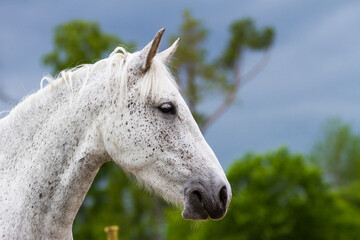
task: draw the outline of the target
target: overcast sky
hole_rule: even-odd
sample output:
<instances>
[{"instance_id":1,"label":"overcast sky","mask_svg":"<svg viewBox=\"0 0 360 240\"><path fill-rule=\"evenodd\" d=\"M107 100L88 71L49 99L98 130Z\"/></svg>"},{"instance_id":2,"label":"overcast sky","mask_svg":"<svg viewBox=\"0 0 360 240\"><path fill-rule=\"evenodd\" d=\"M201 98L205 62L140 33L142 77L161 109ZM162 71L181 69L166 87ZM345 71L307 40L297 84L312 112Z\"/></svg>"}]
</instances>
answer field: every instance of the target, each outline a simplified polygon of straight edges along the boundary
<instances>
[{"instance_id":1,"label":"overcast sky","mask_svg":"<svg viewBox=\"0 0 360 240\"><path fill-rule=\"evenodd\" d=\"M277 32L269 63L261 73L241 90L235 105L211 127L205 137L226 169L235 158L242 156L246 151L267 151L285 145L295 152L309 152L315 140L319 137L321 125L330 117L340 117L359 131L360 127L360 1L344 1L320 0L316 1L260 0L251 1L225 0L218 1L204 0L194 0L172 1L168 0L100 1L79 0L75 1L7 1L1 0L0 5L0 78L1 90L16 99L37 91L42 77L51 71L40 63L42 56L52 50L53 27L66 21L81 19L98 22L105 32L117 35L126 41L135 41L139 47L143 47L161 27L166 28L165 38L177 32L182 19L182 11L187 8L191 10L194 17L201 19L210 32L206 46L209 52L209 58L214 58L221 52L229 36L228 28L231 22L246 17L253 17L258 27L271 26ZM261 55L254 53L246 53L245 62L247 70L260 59ZM0 111L12 109L8 104L0 101ZM209 112L214 107L215 101L204 105ZM167 46L163 42L162 49Z\"/></svg>"}]
</instances>

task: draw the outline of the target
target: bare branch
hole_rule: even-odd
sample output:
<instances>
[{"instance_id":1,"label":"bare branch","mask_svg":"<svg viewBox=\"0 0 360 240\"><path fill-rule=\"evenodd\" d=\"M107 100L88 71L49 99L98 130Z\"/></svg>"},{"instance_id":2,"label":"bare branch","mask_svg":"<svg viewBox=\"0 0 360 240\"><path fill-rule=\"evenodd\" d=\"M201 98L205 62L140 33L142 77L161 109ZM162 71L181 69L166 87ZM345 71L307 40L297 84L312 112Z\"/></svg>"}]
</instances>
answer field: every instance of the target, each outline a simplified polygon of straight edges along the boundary
<instances>
[{"instance_id":1,"label":"bare branch","mask_svg":"<svg viewBox=\"0 0 360 240\"><path fill-rule=\"evenodd\" d=\"M239 87L241 88L249 82L259 74L265 67L269 61L269 60L271 56L271 52L270 50L266 50L259 62L255 65L245 74L241 77L241 82Z\"/></svg>"},{"instance_id":2,"label":"bare branch","mask_svg":"<svg viewBox=\"0 0 360 240\"><path fill-rule=\"evenodd\" d=\"M240 59L238 59L234 69L233 80L233 91L227 92L225 98L221 104L210 114L206 118L201 129L203 133L208 129L210 125L214 123L225 111L229 108L236 98L237 94L241 88L251 80L262 71L268 62L270 57L270 52L268 49L263 55L259 62L251 69L247 73L240 77Z\"/></svg>"}]
</instances>

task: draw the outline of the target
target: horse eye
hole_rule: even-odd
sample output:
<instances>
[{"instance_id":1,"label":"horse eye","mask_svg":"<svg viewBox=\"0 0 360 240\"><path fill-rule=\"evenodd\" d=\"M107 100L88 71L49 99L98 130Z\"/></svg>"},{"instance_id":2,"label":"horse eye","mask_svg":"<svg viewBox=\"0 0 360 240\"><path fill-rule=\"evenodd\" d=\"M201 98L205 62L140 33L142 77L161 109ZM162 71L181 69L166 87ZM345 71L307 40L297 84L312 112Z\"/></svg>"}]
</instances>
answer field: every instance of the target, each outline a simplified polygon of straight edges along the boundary
<instances>
[{"instance_id":1,"label":"horse eye","mask_svg":"<svg viewBox=\"0 0 360 240\"><path fill-rule=\"evenodd\" d=\"M176 110L175 106L171 103L167 102L168 103L164 103L157 108L163 113L168 114L176 114Z\"/></svg>"}]
</instances>

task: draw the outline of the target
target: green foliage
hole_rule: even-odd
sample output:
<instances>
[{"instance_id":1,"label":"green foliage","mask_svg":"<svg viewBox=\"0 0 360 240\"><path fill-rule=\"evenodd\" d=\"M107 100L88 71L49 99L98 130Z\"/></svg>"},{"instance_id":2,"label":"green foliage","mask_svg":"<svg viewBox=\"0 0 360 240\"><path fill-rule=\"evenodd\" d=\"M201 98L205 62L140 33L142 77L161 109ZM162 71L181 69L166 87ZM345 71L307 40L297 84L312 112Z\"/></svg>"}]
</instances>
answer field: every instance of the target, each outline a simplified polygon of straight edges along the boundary
<instances>
[{"instance_id":1,"label":"green foliage","mask_svg":"<svg viewBox=\"0 0 360 240\"><path fill-rule=\"evenodd\" d=\"M310 159L317 164L323 169L326 180L331 184L332 188L341 198L346 204L354 208L358 211L360 210L360 134L354 132L350 125L344 123L338 118L328 120L323 128L323 132L319 141L315 145L311 154ZM359 216L354 214L352 217L353 221L359 221Z\"/></svg>"},{"instance_id":2,"label":"green foliage","mask_svg":"<svg viewBox=\"0 0 360 240\"><path fill-rule=\"evenodd\" d=\"M353 133L353 131L349 125L343 123L338 119L330 119L323 128L323 133L320 140L316 144L311 155L311 159L320 166L324 170L327 180L335 187L347 186L355 181L360 181L360 134Z\"/></svg>"},{"instance_id":3,"label":"green foliage","mask_svg":"<svg viewBox=\"0 0 360 240\"><path fill-rule=\"evenodd\" d=\"M54 39L54 50L50 53L44 56L43 60L44 64L50 66L55 74L56 73L64 69L71 68L83 63L91 63L103 57L105 53L108 54L117 46L122 44L126 45L126 49L131 50L135 49L135 44L131 43L125 44L119 37L102 32L98 24L94 22L90 22L77 20L75 21L71 21L56 27Z\"/></svg>"},{"instance_id":4,"label":"green foliage","mask_svg":"<svg viewBox=\"0 0 360 240\"><path fill-rule=\"evenodd\" d=\"M75 219L73 231L74 239L104 239L105 235L104 228L114 224L119 226L119 236L123 239L155 239L164 230L163 221L159 221L159 214L162 214L161 209L165 204L162 200L156 198L137 186L135 182L130 180L118 166L114 162L104 163L95 180L87 195L87 196Z\"/></svg>"},{"instance_id":5,"label":"green foliage","mask_svg":"<svg viewBox=\"0 0 360 240\"><path fill-rule=\"evenodd\" d=\"M350 205L351 205L359 211L360 211L360 181L358 180L356 180L344 186L340 187L337 191L339 195L344 200Z\"/></svg>"},{"instance_id":6,"label":"green foliage","mask_svg":"<svg viewBox=\"0 0 360 240\"><path fill-rule=\"evenodd\" d=\"M236 21L231 25L231 36L226 48L223 53L222 57L221 62L225 67L230 69L234 68L237 61L241 56L243 52L246 48L254 50L266 50L272 45L274 36L274 31L272 28L268 27L262 30L257 30L254 24L252 19L249 18Z\"/></svg>"},{"instance_id":7,"label":"green foliage","mask_svg":"<svg viewBox=\"0 0 360 240\"><path fill-rule=\"evenodd\" d=\"M174 240L179 239L252 239L256 240L269 239L357 239L360 233L360 221L351 219L356 216L359 220L359 213L351 206L330 192L327 185L323 182L320 170L313 166L309 166L302 155L293 155L283 148L277 151L263 155L248 154L234 163L230 169L227 175L232 187L233 197L228 213L223 220L206 222L199 224L194 224L177 219L170 213L169 218L168 239Z\"/></svg>"}]
</instances>

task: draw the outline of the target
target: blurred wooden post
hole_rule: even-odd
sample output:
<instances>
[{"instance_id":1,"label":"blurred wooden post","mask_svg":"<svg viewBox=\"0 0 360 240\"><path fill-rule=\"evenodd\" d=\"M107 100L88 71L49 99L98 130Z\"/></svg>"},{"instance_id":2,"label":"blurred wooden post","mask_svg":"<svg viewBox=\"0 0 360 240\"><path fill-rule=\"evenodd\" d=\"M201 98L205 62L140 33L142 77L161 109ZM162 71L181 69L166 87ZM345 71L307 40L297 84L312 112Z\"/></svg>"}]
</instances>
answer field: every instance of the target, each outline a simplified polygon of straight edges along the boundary
<instances>
[{"instance_id":1,"label":"blurred wooden post","mask_svg":"<svg viewBox=\"0 0 360 240\"><path fill-rule=\"evenodd\" d=\"M107 240L118 240L118 231L119 227L114 225L114 226L105 227L104 231L107 233Z\"/></svg>"}]
</instances>

